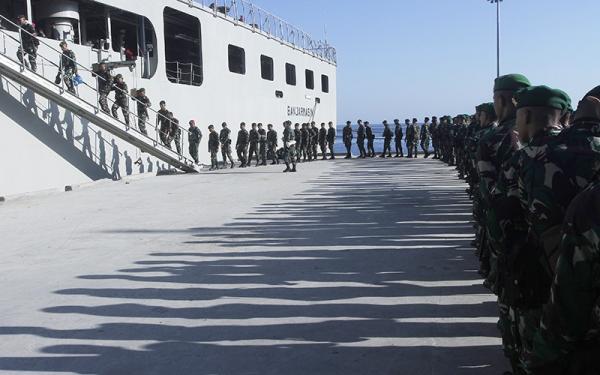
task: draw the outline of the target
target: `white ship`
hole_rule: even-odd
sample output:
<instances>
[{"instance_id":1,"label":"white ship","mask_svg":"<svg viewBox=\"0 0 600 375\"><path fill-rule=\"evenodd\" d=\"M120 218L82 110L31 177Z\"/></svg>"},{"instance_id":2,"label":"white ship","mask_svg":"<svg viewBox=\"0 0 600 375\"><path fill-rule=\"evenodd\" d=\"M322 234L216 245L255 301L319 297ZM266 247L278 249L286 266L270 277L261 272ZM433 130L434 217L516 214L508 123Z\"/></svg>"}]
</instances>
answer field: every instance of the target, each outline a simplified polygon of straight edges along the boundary
<instances>
[{"instance_id":1,"label":"white ship","mask_svg":"<svg viewBox=\"0 0 600 375\"><path fill-rule=\"evenodd\" d=\"M0 145L5 161L0 171L0 197L137 174L154 173L163 169L177 169L193 173L196 169L188 153L187 123L194 118L204 135L200 148L201 161L207 163L209 158L206 143L209 123L219 128L222 122L228 122L234 139L240 122L273 124L280 134L284 120L302 123L311 121L336 123L336 50L326 42L316 41L301 30L244 0L195 1L189 0L3 0L0 5L0 80L0 121L3 130ZM144 88L152 103L147 136L138 131L135 100L130 97L131 126L126 126L122 116L117 120L99 110L96 81L91 72L100 61L108 61L115 74L122 74L130 90ZM161 146L156 128L156 111L162 99L180 122L183 131L181 152ZM17 31L16 16L24 14L32 21L38 34L39 44L36 73L16 58L22 32ZM60 56L59 40L66 40L77 56L78 70L83 83L77 86L77 95L68 94L63 83L55 84Z\"/></svg>"}]
</instances>

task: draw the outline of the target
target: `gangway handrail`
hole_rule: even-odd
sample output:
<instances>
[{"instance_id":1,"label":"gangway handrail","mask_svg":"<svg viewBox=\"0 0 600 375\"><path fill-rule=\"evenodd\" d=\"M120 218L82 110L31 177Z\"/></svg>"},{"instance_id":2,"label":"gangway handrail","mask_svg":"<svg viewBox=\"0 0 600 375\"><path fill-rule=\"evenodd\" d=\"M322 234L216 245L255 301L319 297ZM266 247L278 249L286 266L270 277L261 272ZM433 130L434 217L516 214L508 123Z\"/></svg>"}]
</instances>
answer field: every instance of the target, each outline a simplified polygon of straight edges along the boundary
<instances>
[{"instance_id":1,"label":"gangway handrail","mask_svg":"<svg viewBox=\"0 0 600 375\"><path fill-rule=\"evenodd\" d=\"M7 33L8 30L0 28L1 33L17 42L22 46L22 33L26 33L51 50L59 54L59 59L63 58L63 52L58 50L54 47L40 39L38 36L28 32L21 27L4 16L0 15L0 19L6 21L11 25L18 29L19 37L18 39ZM106 82L104 78L99 76L92 70L87 68L68 56L64 56L76 64L77 68L81 67L83 71L90 73L93 78L102 80ZM141 103L137 98L132 96L127 92L113 85L112 87L115 91L119 91L127 96L129 100L133 100L135 104ZM41 55L37 56L48 62L51 65L60 69L60 65ZM89 85L85 80L83 84L97 93L97 101L99 98L99 93L98 89ZM151 108L147 108L150 112L154 113L157 117L161 117L168 120L168 119L157 111ZM160 132L155 124L145 121L144 123L155 129L157 137ZM135 131L149 138L150 138L134 126L127 125ZM189 133L187 129L178 124L177 127L185 134ZM128 109L128 113L134 116L134 120L139 118L136 113L133 112ZM78 98L88 104L93 105L98 109L98 104L92 104L83 99ZM25 53L24 53L22 65L22 68L25 69ZM64 91L64 80L61 79L61 87ZM33 73L44 79L48 80L36 72ZM115 101L107 97L107 98L113 104ZM158 143L159 139L153 140ZM186 159L182 154L179 155ZM121 121L120 119L116 119L114 120Z\"/></svg>"}]
</instances>

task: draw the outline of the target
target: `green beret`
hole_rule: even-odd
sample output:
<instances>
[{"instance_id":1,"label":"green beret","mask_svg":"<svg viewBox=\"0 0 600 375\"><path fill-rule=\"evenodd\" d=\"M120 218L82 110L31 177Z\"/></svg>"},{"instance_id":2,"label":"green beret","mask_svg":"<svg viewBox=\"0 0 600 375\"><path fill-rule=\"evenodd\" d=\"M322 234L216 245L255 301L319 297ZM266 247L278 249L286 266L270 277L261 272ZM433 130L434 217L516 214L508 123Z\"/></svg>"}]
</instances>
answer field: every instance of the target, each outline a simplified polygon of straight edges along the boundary
<instances>
[{"instance_id":1,"label":"green beret","mask_svg":"<svg viewBox=\"0 0 600 375\"><path fill-rule=\"evenodd\" d=\"M530 87L531 85L530 81L523 75L519 74L509 74L496 78L494 86L494 92L499 91L516 91L523 88Z\"/></svg>"},{"instance_id":2,"label":"green beret","mask_svg":"<svg viewBox=\"0 0 600 375\"><path fill-rule=\"evenodd\" d=\"M585 97L592 96L597 98L600 99L600 86L598 86L594 88L589 92L585 95Z\"/></svg>"},{"instance_id":3,"label":"green beret","mask_svg":"<svg viewBox=\"0 0 600 375\"><path fill-rule=\"evenodd\" d=\"M554 89L547 86L531 86L533 87L524 88L516 92L514 96L514 99L516 103L517 109L525 107L541 107L552 108L564 111L568 108L570 99L568 97L563 91Z\"/></svg>"},{"instance_id":4,"label":"green beret","mask_svg":"<svg viewBox=\"0 0 600 375\"><path fill-rule=\"evenodd\" d=\"M560 93L567 103L567 106L566 111L572 112L573 111L571 98L570 97L567 93L562 90L558 89L555 90Z\"/></svg>"},{"instance_id":5,"label":"green beret","mask_svg":"<svg viewBox=\"0 0 600 375\"><path fill-rule=\"evenodd\" d=\"M485 112L494 116L496 115L495 110L494 104L492 103L484 103L476 107L477 111L480 112Z\"/></svg>"}]
</instances>

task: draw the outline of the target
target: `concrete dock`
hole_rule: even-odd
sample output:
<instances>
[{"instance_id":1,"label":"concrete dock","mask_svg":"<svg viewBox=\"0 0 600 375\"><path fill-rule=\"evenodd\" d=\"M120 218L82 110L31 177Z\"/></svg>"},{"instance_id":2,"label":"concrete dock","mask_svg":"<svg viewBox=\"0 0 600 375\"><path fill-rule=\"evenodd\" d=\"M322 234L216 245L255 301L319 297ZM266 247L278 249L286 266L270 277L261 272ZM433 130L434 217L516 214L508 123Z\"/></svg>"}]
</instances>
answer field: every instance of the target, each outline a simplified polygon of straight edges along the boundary
<instances>
[{"instance_id":1,"label":"concrete dock","mask_svg":"<svg viewBox=\"0 0 600 375\"><path fill-rule=\"evenodd\" d=\"M50 193L14 199L0 204L0 374L270 375L499 374L506 370L496 326L496 298L481 286L472 241L471 204L454 170L435 160L379 159L301 163L297 174L282 174L282 166L230 170L194 175L155 177L119 182L104 182L65 193Z\"/></svg>"}]
</instances>

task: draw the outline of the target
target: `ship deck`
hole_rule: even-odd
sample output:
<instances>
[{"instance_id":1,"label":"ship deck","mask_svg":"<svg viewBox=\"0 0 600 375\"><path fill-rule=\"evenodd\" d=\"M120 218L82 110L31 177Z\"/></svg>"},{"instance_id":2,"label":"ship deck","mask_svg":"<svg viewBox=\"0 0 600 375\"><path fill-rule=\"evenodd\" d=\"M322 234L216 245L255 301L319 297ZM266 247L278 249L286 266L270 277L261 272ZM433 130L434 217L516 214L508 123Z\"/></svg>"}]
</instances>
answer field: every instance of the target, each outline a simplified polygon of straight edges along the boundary
<instances>
[{"instance_id":1,"label":"ship deck","mask_svg":"<svg viewBox=\"0 0 600 375\"><path fill-rule=\"evenodd\" d=\"M0 205L0 281L0 373L121 374L272 374L276 375L357 374L498 374L506 370L496 327L496 299L482 287L471 242L473 238L470 203L453 169L433 160L377 159L301 164L299 174L283 174L280 167L253 168L195 175L156 177L96 184L67 193L51 193L10 200Z\"/></svg>"}]
</instances>

